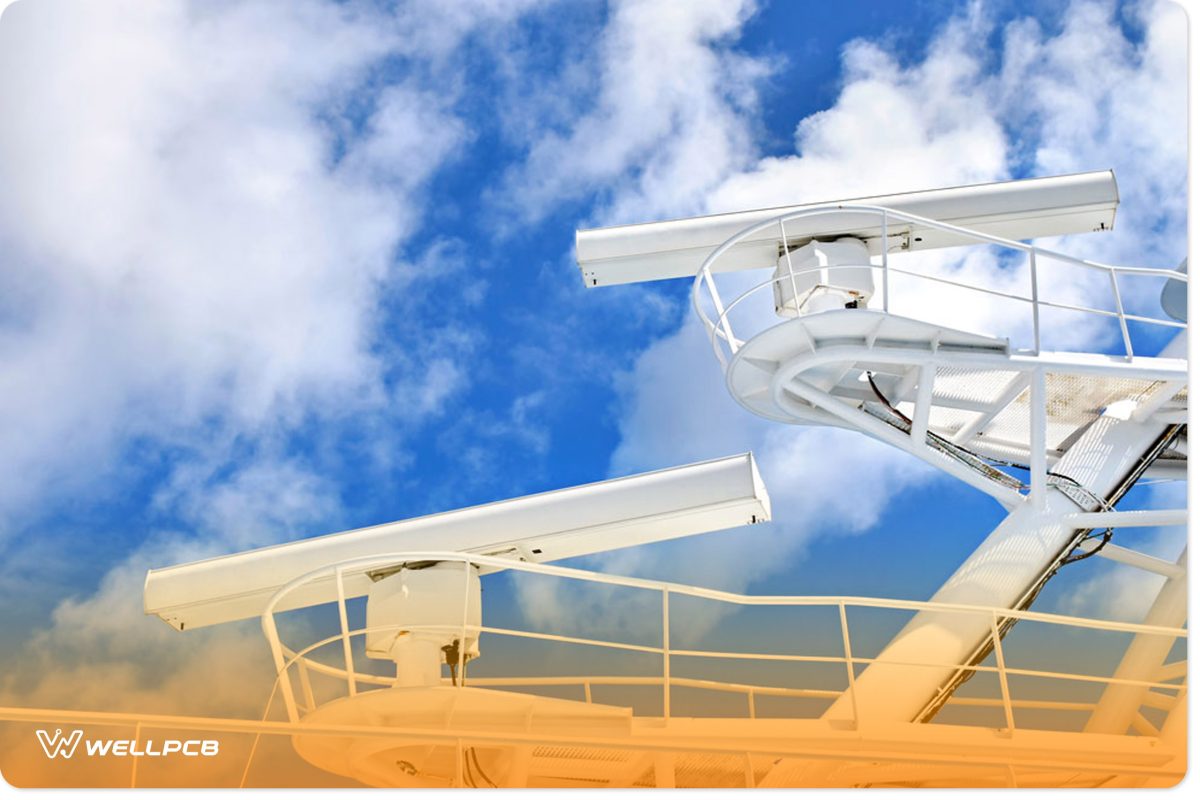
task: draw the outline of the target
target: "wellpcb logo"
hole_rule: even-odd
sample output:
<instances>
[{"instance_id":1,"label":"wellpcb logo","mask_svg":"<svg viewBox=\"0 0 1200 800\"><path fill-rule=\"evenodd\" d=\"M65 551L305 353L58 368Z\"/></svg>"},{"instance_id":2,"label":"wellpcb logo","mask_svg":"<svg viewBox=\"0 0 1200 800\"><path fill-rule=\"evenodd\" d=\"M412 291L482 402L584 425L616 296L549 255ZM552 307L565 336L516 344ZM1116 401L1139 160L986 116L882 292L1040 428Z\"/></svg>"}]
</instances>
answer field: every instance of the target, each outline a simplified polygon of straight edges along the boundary
<instances>
[{"instance_id":1,"label":"wellpcb logo","mask_svg":"<svg viewBox=\"0 0 1200 800\"><path fill-rule=\"evenodd\" d=\"M112 739L83 739L83 731L78 729L65 736L60 728L52 734L44 730L37 730L36 734L47 757L53 759L61 757L68 759L74 755L80 742L84 742L86 755L90 757L111 755L121 757L158 757L176 754L191 757L211 757L219 754L219 742L215 740L190 740L166 739L158 743L151 739L147 740L142 748L140 740Z\"/></svg>"},{"instance_id":2,"label":"wellpcb logo","mask_svg":"<svg viewBox=\"0 0 1200 800\"><path fill-rule=\"evenodd\" d=\"M61 729L57 729L52 737L46 730L37 730L36 734L47 757L52 759L60 757L68 759L72 757L83 735L83 730L75 729L69 736L64 736Z\"/></svg>"}]
</instances>

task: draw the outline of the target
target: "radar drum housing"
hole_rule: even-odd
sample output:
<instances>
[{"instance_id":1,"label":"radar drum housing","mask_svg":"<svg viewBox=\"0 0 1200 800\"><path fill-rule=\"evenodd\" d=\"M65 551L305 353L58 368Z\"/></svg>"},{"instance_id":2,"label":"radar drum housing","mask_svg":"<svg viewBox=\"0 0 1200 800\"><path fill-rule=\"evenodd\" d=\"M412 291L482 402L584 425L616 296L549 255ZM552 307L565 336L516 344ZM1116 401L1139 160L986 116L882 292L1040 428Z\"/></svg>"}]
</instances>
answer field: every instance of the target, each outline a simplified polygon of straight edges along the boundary
<instances>
[{"instance_id":1,"label":"radar drum housing","mask_svg":"<svg viewBox=\"0 0 1200 800\"><path fill-rule=\"evenodd\" d=\"M837 309L865 307L874 293L873 266L866 241L852 237L842 237L834 241L812 241L800 247L789 250L779 257L774 278L775 312L781 317L791 317Z\"/></svg>"},{"instance_id":2,"label":"radar drum housing","mask_svg":"<svg viewBox=\"0 0 1200 800\"><path fill-rule=\"evenodd\" d=\"M441 666L444 661L454 670L462 663L479 656L479 631L481 624L481 587L478 567L471 565L441 562L404 565L399 570L378 578L368 591L366 613L366 655L371 658L394 661L397 665L396 686L435 686L441 683Z\"/></svg>"}]
</instances>

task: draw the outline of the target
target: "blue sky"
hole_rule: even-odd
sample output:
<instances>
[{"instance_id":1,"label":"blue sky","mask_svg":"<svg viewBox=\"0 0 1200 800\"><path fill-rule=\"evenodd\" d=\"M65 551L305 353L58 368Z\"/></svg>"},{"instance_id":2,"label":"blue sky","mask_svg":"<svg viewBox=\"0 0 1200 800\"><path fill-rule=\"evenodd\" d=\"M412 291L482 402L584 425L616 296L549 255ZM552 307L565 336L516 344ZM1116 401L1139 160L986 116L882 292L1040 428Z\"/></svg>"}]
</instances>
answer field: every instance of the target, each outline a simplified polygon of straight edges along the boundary
<instances>
[{"instance_id":1,"label":"blue sky","mask_svg":"<svg viewBox=\"0 0 1200 800\"><path fill-rule=\"evenodd\" d=\"M109 631L113 663L164 641L140 611L140 574L152 566L754 449L776 502L777 523L686 545L666 545L587 562L595 566L749 590L926 596L1000 515L994 503L854 434L781 428L751 419L731 402L685 302L690 282L585 291L570 252L576 227L1099 168L1116 168L1123 201L1117 233L1060 244L1106 261L1174 267L1185 248L1184 26L1179 8L1167 2L809 3L724 0L675 4L634 2L184 3L157 4L8 6L0 28L0 330L0 636L11 664L75 639L72 626ZM1072 346L1110 347L1111 333L1066 326L1055 333ZM940 269L996 269L947 259Z\"/></svg>"}]
</instances>

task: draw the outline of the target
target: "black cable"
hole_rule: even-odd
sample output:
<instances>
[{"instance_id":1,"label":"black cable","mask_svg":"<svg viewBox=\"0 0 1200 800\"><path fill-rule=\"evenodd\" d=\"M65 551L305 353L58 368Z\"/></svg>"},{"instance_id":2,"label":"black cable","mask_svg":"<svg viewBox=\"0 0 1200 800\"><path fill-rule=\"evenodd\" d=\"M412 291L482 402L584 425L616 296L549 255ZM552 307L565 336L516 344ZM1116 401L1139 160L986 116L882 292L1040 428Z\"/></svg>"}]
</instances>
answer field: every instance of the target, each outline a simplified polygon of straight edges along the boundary
<instances>
[{"instance_id":1,"label":"black cable","mask_svg":"<svg viewBox=\"0 0 1200 800\"><path fill-rule=\"evenodd\" d=\"M883 394L875 382L873 374L868 371L865 372L870 386L880 403L905 423L910 426L912 425L912 420L896 408Z\"/></svg>"},{"instance_id":2,"label":"black cable","mask_svg":"<svg viewBox=\"0 0 1200 800\"><path fill-rule=\"evenodd\" d=\"M483 769L479 761L476 748L473 747L468 749L471 758L474 762L476 770L478 770L480 776L489 784L491 788L499 788L497 784L493 781L490 778Z\"/></svg>"},{"instance_id":3,"label":"black cable","mask_svg":"<svg viewBox=\"0 0 1200 800\"><path fill-rule=\"evenodd\" d=\"M1071 485L1088 496L1099 508L1110 511L1138 481L1151 464L1187 427L1183 424L1177 424L1167 428L1159 438L1129 471L1121 482L1103 499L1069 476L1052 472L1046 473ZM1079 531L1079 536L1071 540L1057 558L1027 591L1014 610L1022 611L1030 608L1044 587L1063 565L1094 556L1111 540L1113 530L1110 526L1098 538L1091 532ZM928 722L960 685L975 675L975 670L960 670L935 696L913 721ZM972 665L980 663L993 649L990 635L983 642L974 656L966 662ZM1102 538L1101 545L1085 554L1075 557L1071 555L1084 540ZM1001 639L1017 623L1017 618L1008 617L1000 622L998 634ZM1063 490L1062 485L1058 485L1059 490L1087 512L1092 510Z\"/></svg>"},{"instance_id":4,"label":"black cable","mask_svg":"<svg viewBox=\"0 0 1200 800\"><path fill-rule=\"evenodd\" d=\"M1136 482L1152 462L1187 426L1178 424L1168 428L1159 439L1135 465L1108 498L1102 498L1070 476L1047 470L1047 485L1052 485L1084 511L1112 511L1115 505ZM1027 591L1014 610L1022 611L1028 609L1048 582L1063 566L1095 556L1111 541L1114 529L1110 526L1097 534L1096 529L1080 531L1037 581ZM1009 461L981 456L930 431L925 434L931 446L985 474L978 466L984 466L993 470L992 480L998 480L1001 476L1016 483L1020 490L1030 489L1029 485L993 468L993 465L1031 471L1029 466ZM975 670L961 669L953 676L947 685L941 687L927 706L914 719L925 723L932 718L958 687L975 674ZM871 389L879 402L911 430L913 421L892 404L879 388L871 371L864 371ZM981 662L991 652L992 642L990 636L981 643L967 663L973 666ZM998 634L1001 638L1016 624L1016 618L1008 617L1000 622ZM1083 553L1073 554L1083 543L1099 539L1099 545ZM1082 494L1094 506L1082 501L1072 493ZM977 466L970 464L972 458Z\"/></svg>"},{"instance_id":5,"label":"black cable","mask_svg":"<svg viewBox=\"0 0 1200 800\"><path fill-rule=\"evenodd\" d=\"M462 750L463 764L464 768L463 772L464 782L468 784L470 788L478 788L478 787L471 772L471 766L469 756L469 748Z\"/></svg>"}]
</instances>

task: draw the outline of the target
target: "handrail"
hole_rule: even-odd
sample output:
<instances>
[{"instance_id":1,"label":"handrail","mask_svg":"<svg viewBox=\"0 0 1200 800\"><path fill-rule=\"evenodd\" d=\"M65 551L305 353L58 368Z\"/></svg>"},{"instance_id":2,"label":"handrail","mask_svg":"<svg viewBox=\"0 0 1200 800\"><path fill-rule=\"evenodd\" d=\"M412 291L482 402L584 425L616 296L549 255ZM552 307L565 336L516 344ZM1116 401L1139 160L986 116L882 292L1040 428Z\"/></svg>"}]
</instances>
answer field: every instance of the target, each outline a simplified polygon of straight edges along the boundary
<instances>
[{"instance_id":1,"label":"handrail","mask_svg":"<svg viewBox=\"0 0 1200 800\"><path fill-rule=\"evenodd\" d=\"M719 349L718 339L726 341L732 357L742 343L734 335L728 315L745 297L782 280L795 281L795 275L805 272L792 269L787 242L786 223L798 219L855 212L877 214L883 243L881 264L819 266L811 269L869 268L882 270L882 298L884 312L890 311L890 276L892 272L920 279L935 281L1031 304L1034 354L1041 351L1041 329L1039 309L1045 307L1100 314L1118 319L1127 360L1135 357L1127 321L1177 328L1187 327L1175 321L1130 314L1125 311L1117 276L1128 275L1187 282L1188 276L1175 270L1112 265L1053 251L1034 245L976 231L882 206L847 204L831 205L790 212L760 222L739 231L713 250L704 261L693 282L692 305L708 332L714 352L725 367L729 363ZM1023 253L1028 257L1031 284L1029 297L903 269L889 265L887 241L891 222L905 222L955 234L985 244L989 244ZM779 227L789 265L788 274L761 283L743 293L728 305L724 304L713 276L713 266L741 240L773 227ZM1038 257L1108 274L1116 311L1109 311L1048 301L1038 296ZM701 284L707 289L717 316L715 320L709 316L700 300Z\"/></svg>"},{"instance_id":2,"label":"handrail","mask_svg":"<svg viewBox=\"0 0 1200 800\"><path fill-rule=\"evenodd\" d=\"M919 611L929 610L968 613L997 613L1009 618L1119 632L1187 636L1187 629L1157 626L979 605L879 598L863 596L814 595L810 596L772 595L749 595L667 581L620 576L568 567L453 551L406 551L386 553L352 559L321 567L298 577L281 587L268 602L263 618L270 616L281 599L300 585L331 572L337 567L367 569L372 565L389 566L411 561L450 561L498 567L504 570L536 573L605 584L660 591L666 589L675 594L745 605L830 606L843 601L847 606ZM1130 518L1124 525L1131 527L1148 526Z\"/></svg>"},{"instance_id":3,"label":"handrail","mask_svg":"<svg viewBox=\"0 0 1200 800\"><path fill-rule=\"evenodd\" d=\"M340 631L295 652L281 643L274 620L275 609L285 596L303 584L332 572L339 579L349 569L365 570L375 566L393 566L409 561L443 561L500 568L659 592L663 594L663 642L662 647L466 624L451 626L466 633L499 635L662 655L664 675L654 681L664 688L664 717L670 717L670 688L696 684L697 679L683 678L670 674L670 657L846 664L849 691L853 694L855 667L877 663L880 659L857 656L850 651L850 632L845 610L849 607L990 615L994 627L1003 618L1106 631L1186 637L1187 629L1075 617L992 607L845 596L781 596L747 595L662 581L616 576L572 568L456 552L424 551L382 554L331 564L298 577L273 594L262 617L263 628L276 659L277 676L291 720L298 720L300 708L311 712L313 705L306 669L346 680L349 694L356 694L358 682L384 686L393 683L391 678L356 671L350 645L351 637L398 628L393 624L349 631L343 592L338 592ZM841 655L811 655L706 651L671 647L669 627L669 599L672 594L750 606L822 607L838 610L844 651ZM1009 729L1014 727L1013 708L1029 707L1009 694L1008 677L1014 675L1110 685L1119 684L1179 692L1185 685L1161 681L1147 681L1014 667L1004 662L1002 642L996 637L997 666L886 661L894 665L931 667L998 674L1002 696L997 702L1004 708ZM309 656L313 651L341 641L346 667L328 665ZM300 668L307 702L298 704L288 675L292 665ZM751 711L755 694L772 694L772 688L728 683L729 691L748 692ZM531 676L508 680L510 685L537 685L538 680L556 680ZM446 630L446 625L406 626L406 630ZM574 679L583 685L590 700L592 678ZM1150 524L1155 520L1135 518L1128 525ZM816 690L790 690L809 693L800 696L817 697Z\"/></svg>"}]
</instances>

